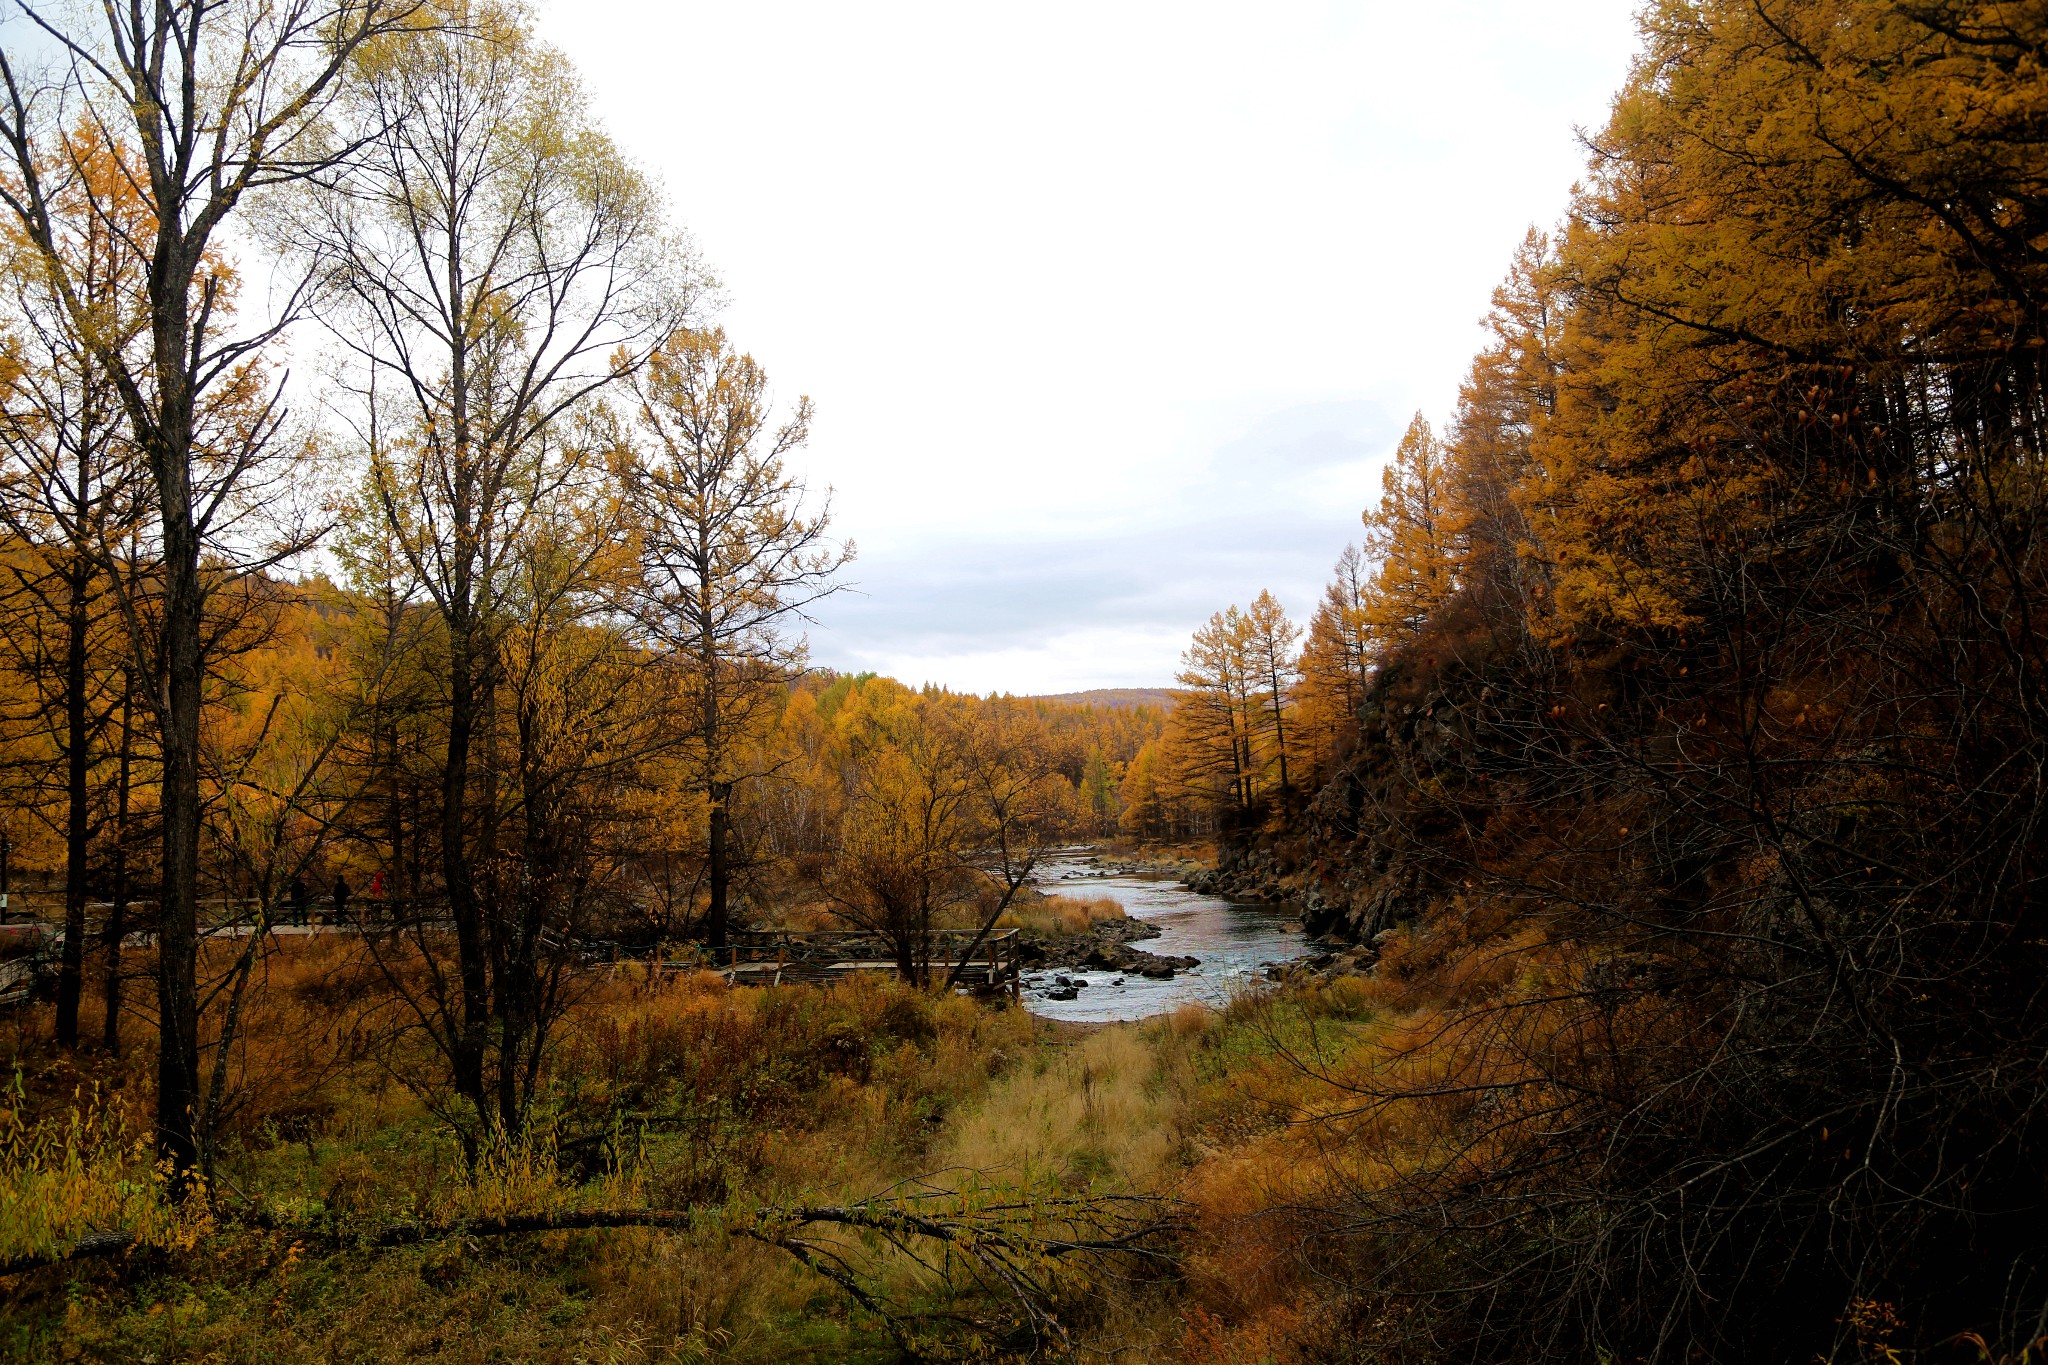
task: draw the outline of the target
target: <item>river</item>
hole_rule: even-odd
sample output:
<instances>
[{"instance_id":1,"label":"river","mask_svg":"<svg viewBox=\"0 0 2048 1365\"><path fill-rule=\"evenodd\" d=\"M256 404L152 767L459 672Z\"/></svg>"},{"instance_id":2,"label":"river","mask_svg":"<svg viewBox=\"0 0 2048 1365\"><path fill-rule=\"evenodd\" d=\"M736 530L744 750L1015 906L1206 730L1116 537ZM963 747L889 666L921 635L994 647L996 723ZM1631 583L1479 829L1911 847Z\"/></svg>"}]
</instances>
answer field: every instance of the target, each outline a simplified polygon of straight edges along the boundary
<instances>
[{"instance_id":1,"label":"river","mask_svg":"<svg viewBox=\"0 0 2048 1365\"><path fill-rule=\"evenodd\" d=\"M1265 977L1265 966L1292 960L1310 951L1294 908L1234 901L1188 890L1170 877L1117 872L1105 875L1092 856L1080 855L1048 862L1036 879L1039 890L1079 898L1107 896L1117 900L1131 917L1158 925L1162 934L1130 945L1154 954L1198 958L1201 966L1181 971L1169 980L1155 980L1111 971L1050 969L1027 975L1024 996L1026 1008L1043 1017L1077 1022L1109 1022L1137 1019L1168 1012L1185 1003L1221 1005L1236 991ZM1057 974L1085 984L1075 1000L1051 1000L1044 997Z\"/></svg>"}]
</instances>

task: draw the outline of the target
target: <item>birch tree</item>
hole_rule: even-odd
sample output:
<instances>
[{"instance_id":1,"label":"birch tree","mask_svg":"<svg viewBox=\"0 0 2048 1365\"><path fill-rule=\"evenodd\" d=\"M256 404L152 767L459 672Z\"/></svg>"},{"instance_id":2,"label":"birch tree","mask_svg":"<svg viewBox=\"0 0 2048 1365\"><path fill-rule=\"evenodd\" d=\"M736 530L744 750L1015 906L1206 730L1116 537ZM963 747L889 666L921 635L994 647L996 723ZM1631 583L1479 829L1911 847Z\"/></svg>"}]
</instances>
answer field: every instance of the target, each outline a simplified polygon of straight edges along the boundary
<instances>
[{"instance_id":1,"label":"birch tree","mask_svg":"<svg viewBox=\"0 0 2048 1365\"><path fill-rule=\"evenodd\" d=\"M298 296L288 294L262 324L233 327L232 280L212 258L231 219L252 196L311 174L339 153L313 135L362 45L399 27L417 11L415 0L162 0L88 10L17 1L21 19L55 50L55 59L40 71L16 51L0 51L0 138L8 155L0 202L48 274L51 288L110 380L151 475L163 568L162 607L150 623L154 640L134 642L153 657L143 671L162 746L162 892L160 912L158 1145L179 1171L189 1170L197 1156L193 1125L199 1063L196 963L202 798L200 729L206 673L206 554L222 546L244 479L257 464L279 415L274 403L223 443L207 438L205 409L211 389L246 373L245 364L296 315ZM127 231L93 187L77 143L62 135L78 125L90 131L87 146L132 148L149 225L130 244L148 263L142 279L148 326L133 346L96 311L76 272L77 243L101 224Z\"/></svg>"},{"instance_id":2,"label":"birch tree","mask_svg":"<svg viewBox=\"0 0 2048 1365\"><path fill-rule=\"evenodd\" d=\"M370 460L363 501L386 535L413 599L430 603L447 637L442 679L446 738L440 760L439 869L457 939L459 1002L442 1032L458 1089L487 1127L495 1108L484 1065L493 1019L490 926L480 892L476 745L500 681L500 644L522 559L546 527L544 508L585 481L599 455L560 432L573 413L630 372L685 318L706 284L685 244L665 226L659 196L594 123L569 63L531 37L527 12L514 6L453 0L422 13L423 32L365 47L335 136L358 150L309 197L299 248L320 264Z\"/></svg>"}]
</instances>

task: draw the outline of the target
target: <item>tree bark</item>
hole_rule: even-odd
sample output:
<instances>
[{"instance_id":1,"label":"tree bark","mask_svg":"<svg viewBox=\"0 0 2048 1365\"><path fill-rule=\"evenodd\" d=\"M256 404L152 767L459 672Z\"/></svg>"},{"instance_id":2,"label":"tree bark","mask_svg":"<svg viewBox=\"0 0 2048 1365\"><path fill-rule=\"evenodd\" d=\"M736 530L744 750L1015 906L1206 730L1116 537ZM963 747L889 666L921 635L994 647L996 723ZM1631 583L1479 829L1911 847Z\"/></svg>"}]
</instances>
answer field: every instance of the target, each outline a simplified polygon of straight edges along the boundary
<instances>
[{"instance_id":1,"label":"tree bark","mask_svg":"<svg viewBox=\"0 0 2048 1365\"><path fill-rule=\"evenodd\" d=\"M190 519L165 517L185 523L175 531L166 526L168 597L162 643L165 662L163 691L162 882L157 926L160 1029L157 1130L159 1147L181 1173L197 1161L192 1109L198 1096L197 900L201 804L199 775L202 668L198 638L201 620L196 541L190 534Z\"/></svg>"},{"instance_id":2,"label":"tree bark","mask_svg":"<svg viewBox=\"0 0 2048 1365\"><path fill-rule=\"evenodd\" d=\"M478 711L474 628L463 610L452 623L449 728L443 771L440 841L443 878L457 938L462 1013L450 1060L456 1090L471 1102L485 1127L492 1121L484 1074L484 1056L490 1009L486 946L467 839L467 781Z\"/></svg>"},{"instance_id":3,"label":"tree bark","mask_svg":"<svg viewBox=\"0 0 2048 1365\"><path fill-rule=\"evenodd\" d=\"M56 1007L56 1039L68 1051L78 1043L86 918L86 887L89 833L87 652L89 620L88 594L91 569L82 556L74 554L66 574L68 594L65 669L67 788L65 926L59 972Z\"/></svg>"},{"instance_id":4,"label":"tree bark","mask_svg":"<svg viewBox=\"0 0 2048 1365\"><path fill-rule=\"evenodd\" d=\"M1269 683L1272 699L1272 718L1279 765L1280 785L1283 801L1291 794L1283 721L1283 697L1275 657L1269 653Z\"/></svg>"},{"instance_id":5,"label":"tree bark","mask_svg":"<svg viewBox=\"0 0 2048 1365\"><path fill-rule=\"evenodd\" d=\"M106 931L107 947L103 1040L108 1052L117 1056L120 1051L120 1026L122 953L129 894L128 855L128 822L131 778L133 682L132 674L124 670L116 796L115 841L112 856L112 895Z\"/></svg>"},{"instance_id":6,"label":"tree bark","mask_svg":"<svg viewBox=\"0 0 2048 1365\"><path fill-rule=\"evenodd\" d=\"M727 854L728 824L728 805L732 788L732 783L712 782L709 790L710 800L708 864L709 898L704 937L709 947L725 947L728 939L728 890L730 873Z\"/></svg>"},{"instance_id":7,"label":"tree bark","mask_svg":"<svg viewBox=\"0 0 2048 1365\"><path fill-rule=\"evenodd\" d=\"M191 461L195 400L188 364L191 320L187 297L193 262L170 259L182 234L167 221L150 274L153 342L159 409L144 441L156 485L162 530L164 597L160 644L162 879L158 920L158 998L160 1025L156 1143L181 1180L198 1161L193 1111L199 1097L197 954L199 853L201 820L200 749L204 664L201 635L204 600L200 569L201 535L194 515ZM158 194L164 204L176 204L174 195Z\"/></svg>"}]
</instances>

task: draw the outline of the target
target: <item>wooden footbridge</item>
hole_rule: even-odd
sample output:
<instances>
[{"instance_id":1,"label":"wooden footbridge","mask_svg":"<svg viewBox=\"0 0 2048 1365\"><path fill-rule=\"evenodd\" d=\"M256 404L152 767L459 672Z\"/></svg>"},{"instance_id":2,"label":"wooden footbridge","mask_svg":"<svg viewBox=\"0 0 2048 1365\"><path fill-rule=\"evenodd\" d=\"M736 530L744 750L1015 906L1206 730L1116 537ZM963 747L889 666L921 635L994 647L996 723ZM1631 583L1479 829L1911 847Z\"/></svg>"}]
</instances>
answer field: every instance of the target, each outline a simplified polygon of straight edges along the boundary
<instances>
[{"instance_id":1,"label":"wooden footbridge","mask_svg":"<svg viewBox=\"0 0 2048 1365\"><path fill-rule=\"evenodd\" d=\"M656 969L714 970L735 987L830 982L863 972L901 973L896 945L884 935L862 930L739 931L730 947L699 950L680 959L655 960ZM981 933L971 930L935 930L917 937L913 957L915 969L931 984L1020 997L1024 962L1020 932L1014 929ZM38 918L19 923L0 922L0 1007L29 1001L38 981L53 973L60 928ZM279 936L337 933L367 934L389 929L389 911L380 905L372 914L359 910L353 920L337 915L317 917L313 924L270 923L265 932ZM208 927L203 936L239 938L251 932L251 925L244 923ZM130 933L125 941L142 948L154 940L147 934ZM601 944L583 957L586 964L603 961ZM610 944L610 961L621 962L619 947Z\"/></svg>"},{"instance_id":2,"label":"wooden footbridge","mask_svg":"<svg viewBox=\"0 0 2048 1365\"><path fill-rule=\"evenodd\" d=\"M825 931L749 931L733 935L737 941L727 948L705 950L712 959L710 966L734 985L759 986L829 982L862 972L901 972L894 948L882 935L856 930ZM934 985L948 982L977 991L1020 994L1023 966L1019 931L1012 929L980 935L971 930L938 930L919 936L918 964Z\"/></svg>"}]
</instances>

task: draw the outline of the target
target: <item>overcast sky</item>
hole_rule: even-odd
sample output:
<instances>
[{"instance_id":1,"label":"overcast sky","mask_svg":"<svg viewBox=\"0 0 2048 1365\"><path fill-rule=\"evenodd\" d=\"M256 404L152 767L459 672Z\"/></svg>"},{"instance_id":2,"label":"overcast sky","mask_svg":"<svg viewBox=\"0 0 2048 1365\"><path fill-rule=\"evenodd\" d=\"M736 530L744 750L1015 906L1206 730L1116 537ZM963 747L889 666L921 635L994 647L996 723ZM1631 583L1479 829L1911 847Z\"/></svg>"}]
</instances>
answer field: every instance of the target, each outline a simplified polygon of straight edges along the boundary
<instances>
[{"instance_id":1,"label":"overcast sky","mask_svg":"<svg viewBox=\"0 0 2048 1365\"><path fill-rule=\"evenodd\" d=\"M1189 634L1210 612L1269 588L1305 620L1412 411L1448 418L1491 290L1528 225L1554 223L1584 162L1574 127L1598 127L1635 47L1631 0L1162 4L725 0L551 0L542 6L542 32L579 64L609 131L656 175L727 292L721 321L788 399L809 393L819 412L803 467L816 487L833 486L836 529L859 544L858 594L831 602L810 634L816 662L977 691L1038 692L1169 683Z\"/></svg>"}]
</instances>

